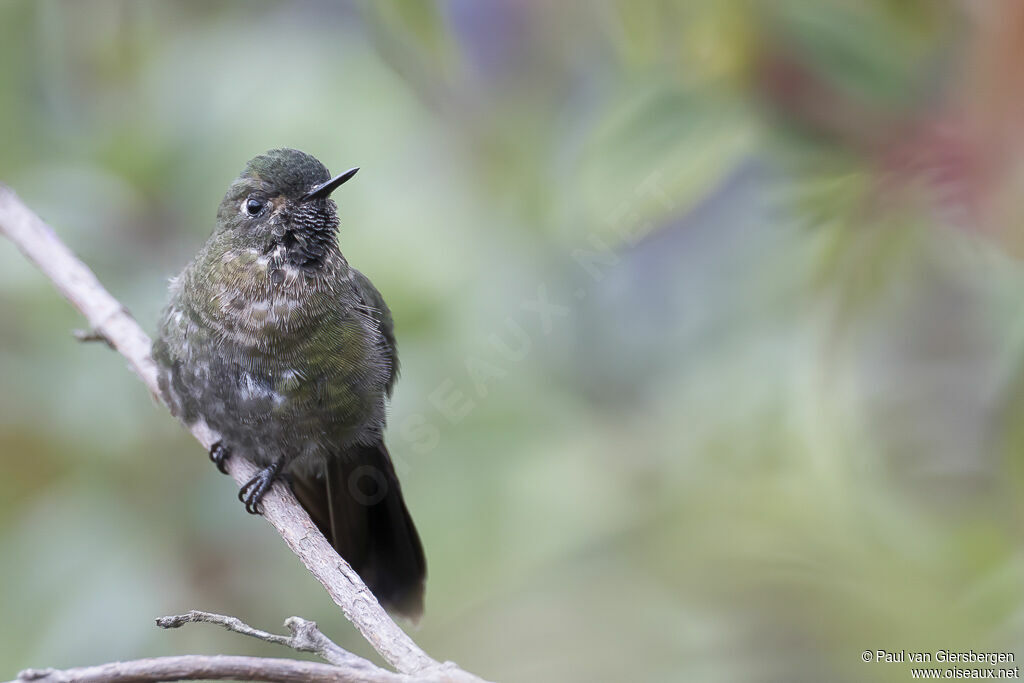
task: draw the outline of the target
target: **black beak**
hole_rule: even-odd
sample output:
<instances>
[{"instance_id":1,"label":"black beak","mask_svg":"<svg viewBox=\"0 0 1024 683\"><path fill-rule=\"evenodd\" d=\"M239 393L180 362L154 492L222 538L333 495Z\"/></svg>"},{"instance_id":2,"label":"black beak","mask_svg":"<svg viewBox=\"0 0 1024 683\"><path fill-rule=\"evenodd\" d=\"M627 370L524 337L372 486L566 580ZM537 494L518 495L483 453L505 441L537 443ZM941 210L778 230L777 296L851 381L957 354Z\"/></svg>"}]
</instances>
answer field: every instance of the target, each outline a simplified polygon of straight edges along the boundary
<instances>
[{"instance_id":1,"label":"black beak","mask_svg":"<svg viewBox=\"0 0 1024 683\"><path fill-rule=\"evenodd\" d=\"M349 170L321 184L314 187L308 192L300 198L300 202L305 202L316 199L325 199L337 188L349 180L359 171L358 167Z\"/></svg>"}]
</instances>

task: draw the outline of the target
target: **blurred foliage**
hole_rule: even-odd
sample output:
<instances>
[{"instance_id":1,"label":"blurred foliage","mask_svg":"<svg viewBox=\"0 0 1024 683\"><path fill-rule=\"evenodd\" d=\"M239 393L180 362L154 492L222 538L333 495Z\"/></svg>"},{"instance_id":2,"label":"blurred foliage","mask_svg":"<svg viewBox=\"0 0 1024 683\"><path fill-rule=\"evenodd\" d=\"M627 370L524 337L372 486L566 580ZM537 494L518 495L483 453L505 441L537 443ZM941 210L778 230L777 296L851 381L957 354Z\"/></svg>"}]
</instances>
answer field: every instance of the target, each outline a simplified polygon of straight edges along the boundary
<instances>
[{"instance_id":1,"label":"blurred foliage","mask_svg":"<svg viewBox=\"0 0 1024 683\"><path fill-rule=\"evenodd\" d=\"M864 649L1014 651L1024 639L1024 466L1024 345L1019 184L1024 124L1017 123L1015 66L1001 59L1024 35L1024 14L1012 0L979 3L927 0L449 1L332 3L0 0L0 177L46 218L150 331L165 300L165 285L206 239L221 194L247 159L271 147L298 146L336 169L359 164L364 172L339 196L342 250L380 287L394 311L404 368L392 407L389 442L429 556L428 611L414 637L431 653L495 680L903 681L907 665L862 663ZM196 607L230 613L266 629L300 613L361 654L369 650L267 525L245 515L227 481L107 348L75 344L69 331L84 324L10 245L0 246L0 620L0 677L28 666L67 666L173 652L282 653L212 629L157 632L151 618Z\"/></svg>"}]
</instances>

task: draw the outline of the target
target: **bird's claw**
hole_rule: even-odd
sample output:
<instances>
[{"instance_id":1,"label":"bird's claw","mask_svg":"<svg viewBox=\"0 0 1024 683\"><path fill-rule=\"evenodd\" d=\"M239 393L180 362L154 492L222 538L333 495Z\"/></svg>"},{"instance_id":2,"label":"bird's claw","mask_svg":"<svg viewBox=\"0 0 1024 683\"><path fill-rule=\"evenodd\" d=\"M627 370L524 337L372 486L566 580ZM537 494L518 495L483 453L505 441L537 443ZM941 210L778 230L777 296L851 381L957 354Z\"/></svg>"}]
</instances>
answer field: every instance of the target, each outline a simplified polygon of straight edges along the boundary
<instances>
[{"instance_id":1,"label":"bird's claw","mask_svg":"<svg viewBox=\"0 0 1024 683\"><path fill-rule=\"evenodd\" d=\"M244 503L247 512L254 515L262 514L262 499L275 480L281 468L281 462L276 462L261 470L240 489L238 495L240 501Z\"/></svg>"},{"instance_id":2,"label":"bird's claw","mask_svg":"<svg viewBox=\"0 0 1024 683\"><path fill-rule=\"evenodd\" d=\"M217 467L220 472L224 474L228 474L225 463L230 455L230 450L220 441L218 441L212 445L209 451L209 456L211 460Z\"/></svg>"}]
</instances>

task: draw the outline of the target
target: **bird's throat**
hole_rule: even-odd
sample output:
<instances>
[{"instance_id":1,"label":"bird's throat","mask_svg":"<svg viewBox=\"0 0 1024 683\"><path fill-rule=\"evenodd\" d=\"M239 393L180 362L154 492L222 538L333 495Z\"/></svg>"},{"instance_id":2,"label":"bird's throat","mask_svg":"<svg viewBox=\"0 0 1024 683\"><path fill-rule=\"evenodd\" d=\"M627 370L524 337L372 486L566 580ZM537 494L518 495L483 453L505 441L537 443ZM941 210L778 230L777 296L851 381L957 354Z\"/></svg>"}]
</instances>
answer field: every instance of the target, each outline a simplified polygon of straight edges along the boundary
<instances>
[{"instance_id":1,"label":"bird's throat","mask_svg":"<svg viewBox=\"0 0 1024 683\"><path fill-rule=\"evenodd\" d=\"M289 265L309 270L316 270L321 268L328 257L338 250L336 241L337 225L337 218L311 206L302 206L287 217L283 230L277 240L280 245L284 247L286 260Z\"/></svg>"}]
</instances>

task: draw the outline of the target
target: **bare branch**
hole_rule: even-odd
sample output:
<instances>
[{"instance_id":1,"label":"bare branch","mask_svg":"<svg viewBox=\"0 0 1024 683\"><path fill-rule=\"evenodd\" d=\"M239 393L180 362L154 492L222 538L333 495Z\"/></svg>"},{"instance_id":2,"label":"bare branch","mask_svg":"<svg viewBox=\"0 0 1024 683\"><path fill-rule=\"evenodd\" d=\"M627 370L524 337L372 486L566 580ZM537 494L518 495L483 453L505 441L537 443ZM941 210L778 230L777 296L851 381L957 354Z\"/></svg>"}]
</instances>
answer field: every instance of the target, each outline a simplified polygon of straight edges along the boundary
<instances>
[{"instance_id":1,"label":"bare branch","mask_svg":"<svg viewBox=\"0 0 1024 683\"><path fill-rule=\"evenodd\" d=\"M287 659L218 655L183 655L142 659L62 670L52 669L30 669L22 671L13 683L142 683L187 680L223 680L266 681L284 683L401 683L413 680L408 677L378 669L373 675L328 664Z\"/></svg>"},{"instance_id":2,"label":"bare branch","mask_svg":"<svg viewBox=\"0 0 1024 683\"><path fill-rule=\"evenodd\" d=\"M343 649L321 632L315 622L293 616L285 621L285 625L292 633L291 637L266 632L252 627L235 617L195 610L191 610L188 614L162 617L155 620L158 626L166 629L177 628L187 623L209 623L219 625L230 631L256 638L271 643L283 645L297 651L315 654L331 664L357 669L362 668L375 670L379 668L369 661Z\"/></svg>"},{"instance_id":3,"label":"bare branch","mask_svg":"<svg viewBox=\"0 0 1024 683\"><path fill-rule=\"evenodd\" d=\"M386 613L358 575L335 551L315 526L286 486L276 483L262 500L263 514L349 619L384 659L402 673L417 674L442 671L447 680L480 681L477 677L461 670L451 663L443 665L426 654ZM0 230L54 283L57 288L86 318L93 333L108 340L116 351L123 355L154 397L160 400L156 366L150 354L151 341L124 307L106 291L92 272L59 239L51 228L22 202L12 190L0 183ZM229 473L240 486L253 477L258 470L247 458L235 456L226 462ZM201 421L188 429L207 451L219 436Z\"/></svg>"}]
</instances>

